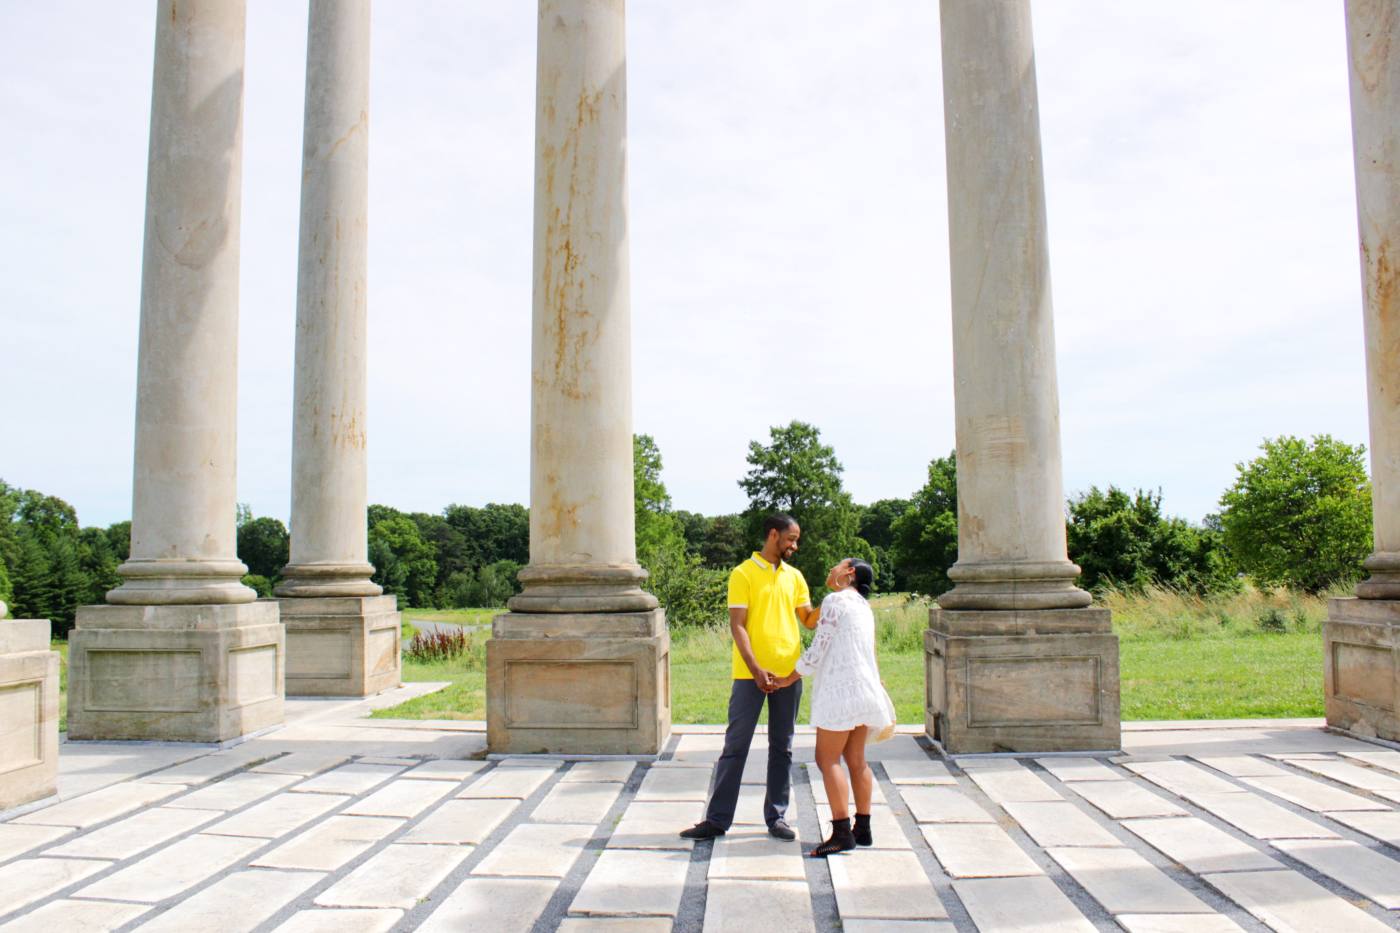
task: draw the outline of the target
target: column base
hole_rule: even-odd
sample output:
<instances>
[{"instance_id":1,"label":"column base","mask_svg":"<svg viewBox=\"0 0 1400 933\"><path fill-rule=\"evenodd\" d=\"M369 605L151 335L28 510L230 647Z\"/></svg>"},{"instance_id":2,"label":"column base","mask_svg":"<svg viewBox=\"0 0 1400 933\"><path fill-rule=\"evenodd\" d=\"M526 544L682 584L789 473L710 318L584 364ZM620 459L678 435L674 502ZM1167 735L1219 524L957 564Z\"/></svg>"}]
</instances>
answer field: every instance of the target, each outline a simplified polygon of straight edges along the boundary
<instances>
[{"instance_id":1,"label":"column base","mask_svg":"<svg viewBox=\"0 0 1400 933\"><path fill-rule=\"evenodd\" d=\"M80 606L69 642L70 685L67 735L71 739L223 742L281 724L284 716L284 636L276 600L261 600L252 603L226 605Z\"/></svg>"},{"instance_id":2,"label":"column base","mask_svg":"<svg viewBox=\"0 0 1400 933\"><path fill-rule=\"evenodd\" d=\"M594 564L584 565L532 564L519 571L518 578L524 589L506 603L513 613L532 614L556 613L587 614L649 612L658 608L658 602L654 595L641 589L641 583L647 579L647 571L636 564Z\"/></svg>"},{"instance_id":3,"label":"column base","mask_svg":"<svg viewBox=\"0 0 1400 933\"><path fill-rule=\"evenodd\" d=\"M0 812L54 795L58 772L59 706L59 655L50 649L50 623L46 620L0 620Z\"/></svg>"},{"instance_id":4,"label":"column base","mask_svg":"<svg viewBox=\"0 0 1400 933\"><path fill-rule=\"evenodd\" d=\"M487 647L487 726L489 751L498 754L659 754L671 735L669 640L663 609L609 614L508 613L496 617Z\"/></svg>"},{"instance_id":5,"label":"column base","mask_svg":"<svg viewBox=\"0 0 1400 933\"><path fill-rule=\"evenodd\" d=\"M1400 742L1400 600L1346 598L1330 599L1328 617L1323 629L1325 710L1328 725L1361 736Z\"/></svg>"},{"instance_id":6,"label":"column base","mask_svg":"<svg viewBox=\"0 0 1400 933\"><path fill-rule=\"evenodd\" d=\"M1092 602L1091 594L1074 585L1081 568L1068 561L1037 562L1031 561L1015 561L995 562L986 561L975 563L955 563L948 571L949 579L955 583L954 587L937 598L938 606L948 610L991 611L1007 610L1031 611L1088 608Z\"/></svg>"},{"instance_id":7,"label":"column base","mask_svg":"<svg viewBox=\"0 0 1400 933\"><path fill-rule=\"evenodd\" d=\"M304 563L286 565L282 571L282 580L274 590L276 597L371 597L383 595L382 587L370 580L376 568L367 563Z\"/></svg>"},{"instance_id":8,"label":"column base","mask_svg":"<svg viewBox=\"0 0 1400 933\"><path fill-rule=\"evenodd\" d=\"M368 696L399 686L401 679L401 618L394 595L367 597L299 597L278 599L286 636L286 667L285 688L287 696Z\"/></svg>"},{"instance_id":9,"label":"column base","mask_svg":"<svg viewBox=\"0 0 1400 933\"><path fill-rule=\"evenodd\" d=\"M964 611L931 609L929 629L925 634L926 674L926 734L952 753L1096 751L1120 749L1119 639L1112 632L1110 610L1099 608L1026 611Z\"/></svg>"}]
</instances>

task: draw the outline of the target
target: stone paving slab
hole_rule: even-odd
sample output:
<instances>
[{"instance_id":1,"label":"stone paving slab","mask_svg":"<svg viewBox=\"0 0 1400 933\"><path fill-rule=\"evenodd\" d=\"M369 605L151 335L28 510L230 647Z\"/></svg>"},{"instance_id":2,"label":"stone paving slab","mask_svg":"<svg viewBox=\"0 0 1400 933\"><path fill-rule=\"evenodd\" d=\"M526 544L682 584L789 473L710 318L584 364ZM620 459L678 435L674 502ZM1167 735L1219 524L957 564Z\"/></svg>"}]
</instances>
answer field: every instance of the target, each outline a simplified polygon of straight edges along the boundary
<instances>
[{"instance_id":1,"label":"stone paving slab","mask_svg":"<svg viewBox=\"0 0 1400 933\"><path fill-rule=\"evenodd\" d=\"M1124 767L1153 783L1181 797L1189 799L1198 794L1244 792L1245 789L1202 768L1184 761L1168 760L1156 762L1126 763Z\"/></svg>"},{"instance_id":2,"label":"stone paving slab","mask_svg":"<svg viewBox=\"0 0 1400 933\"><path fill-rule=\"evenodd\" d=\"M512 798L495 798L465 799L460 798L447 801L429 817L398 838L399 842L421 844L480 844L520 806L520 801Z\"/></svg>"},{"instance_id":3,"label":"stone paving slab","mask_svg":"<svg viewBox=\"0 0 1400 933\"><path fill-rule=\"evenodd\" d=\"M1061 782L1125 780L1124 776L1107 765L1101 759L1090 757L1047 757L1033 759Z\"/></svg>"},{"instance_id":4,"label":"stone paving slab","mask_svg":"<svg viewBox=\"0 0 1400 933\"><path fill-rule=\"evenodd\" d=\"M14 822L0 823L0 863L45 845L50 844L75 832L75 827L32 825L25 825Z\"/></svg>"},{"instance_id":5,"label":"stone paving slab","mask_svg":"<svg viewBox=\"0 0 1400 933\"><path fill-rule=\"evenodd\" d=\"M622 785L614 783L566 783L562 781L555 785L532 812L531 819L538 822L581 823L595 824L601 821L612 807L622 790Z\"/></svg>"},{"instance_id":6,"label":"stone paving slab","mask_svg":"<svg viewBox=\"0 0 1400 933\"><path fill-rule=\"evenodd\" d=\"M671 933L673 925L669 918L636 917L570 917L564 919L558 928L558 933Z\"/></svg>"},{"instance_id":7,"label":"stone paving slab","mask_svg":"<svg viewBox=\"0 0 1400 933\"><path fill-rule=\"evenodd\" d=\"M1122 842L1071 803L1063 801L1054 802L1027 801L1003 803L1002 807L1038 845L1044 848L1056 846L1122 846Z\"/></svg>"},{"instance_id":8,"label":"stone paving slab","mask_svg":"<svg viewBox=\"0 0 1400 933\"><path fill-rule=\"evenodd\" d=\"M1230 871L1265 870L1283 867L1281 863L1248 844L1204 821L1193 817L1127 820L1121 824L1162 853L1197 874Z\"/></svg>"},{"instance_id":9,"label":"stone paving slab","mask_svg":"<svg viewBox=\"0 0 1400 933\"><path fill-rule=\"evenodd\" d=\"M929 759L915 760L894 759L882 762L885 772L891 782L898 785L909 784L955 785L957 781L943 762Z\"/></svg>"},{"instance_id":10,"label":"stone paving slab","mask_svg":"<svg viewBox=\"0 0 1400 933\"><path fill-rule=\"evenodd\" d=\"M252 746L240 746L236 748L203 756L145 776L142 780L148 782L181 784L193 786L210 782L278 756Z\"/></svg>"},{"instance_id":11,"label":"stone paving slab","mask_svg":"<svg viewBox=\"0 0 1400 933\"><path fill-rule=\"evenodd\" d=\"M679 832L704 818L704 804L695 802L643 802L631 803L608 840L607 848L623 848L689 850L694 846L693 842L679 837Z\"/></svg>"},{"instance_id":12,"label":"stone paving slab","mask_svg":"<svg viewBox=\"0 0 1400 933\"><path fill-rule=\"evenodd\" d=\"M1134 913L1214 913L1207 905L1137 853L1127 848L1052 848L1045 850L1111 914Z\"/></svg>"},{"instance_id":13,"label":"stone paving slab","mask_svg":"<svg viewBox=\"0 0 1400 933\"><path fill-rule=\"evenodd\" d=\"M1388 909L1400 909L1400 862L1374 851L1366 846L1347 840L1338 839L1337 840L1280 840L1273 842L1276 848Z\"/></svg>"},{"instance_id":14,"label":"stone paving slab","mask_svg":"<svg viewBox=\"0 0 1400 933\"><path fill-rule=\"evenodd\" d=\"M1364 791L1400 791L1400 778L1380 770L1337 759L1307 760L1300 759L1284 759L1296 767Z\"/></svg>"},{"instance_id":15,"label":"stone paving slab","mask_svg":"<svg viewBox=\"0 0 1400 933\"><path fill-rule=\"evenodd\" d=\"M934 890L917 857L911 852L864 850L827 859L840 914L843 918L888 919L943 919L948 917L946 909Z\"/></svg>"},{"instance_id":16,"label":"stone paving slab","mask_svg":"<svg viewBox=\"0 0 1400 933\"><path fill-rule=\"evenodd\" d=\"M323 752L294 752L254 766L250 770L257 773L277 773L298 775L304 777L310 777L339 766L349 760L349 755Z\"/></svg>"},{"instance_id":17,"label":"stone paving slab","mask_svg":"<svg viewBox=\"0 0 1400 933\"><path fill-rule=\"evenodd\" d=\"M569 908L570 914L675 916L679 907L690 859L688 853L679 852L608 849L602 852Z\"/></svg>"},{"instance_id":18,"label":"stone paving slab","mask_svg":"<svg viewBox=\"0 0 1400 933\"><path fill-rule=\"evenodd\" d=\"M1259 757L1247 755L1221 756L1210 755L1192 756L1200 763L1234 777L1251 777L1284 776L1291 774L1288 770Z\"/></svg>"},{"instance_id":19,"label":"stone paving slab","mask_svg":"<svg viewBox=\"0 0 1400 933\"><path fill-rule=\"evenodd\" d=\"M979 931L1034 931L1038 933L1093 933L1096 929L1050 879L1043 876L995 878L954 881L953 888Z\"/></svg>"},{"instance_id":20,"label":"stone paving slab","mask_svg":"<svg viewBox=\"0 0 1400 933\"><path fill-rule=\"evenodd\" d=\"M106 861L38 857L17 860L0 867L0 891L5 892L0 910L13 911L28 906L107 868L113 863Z\"/></svg>"},{"instance_id":21,"label":"stone paving slab","mask_svg":"<svg viewBox=\"0 0 1400 933\"><path fill-rule=\"evenodd\" d=\"M651 768L643 779L635 797L639 801L692 801L703 802L707 800L710 780L710 769L685 768L659 769Z\"/></svg>"},{"instance_id":22,"label":"stone paving slab","mask_svg":"<svg viewBox=\"0 0 1400 933\"><path fill-rule=\"evenodd\" d=\"M384 907L411 908L424 898L474 851L472 846L424 845L391 845L377 853L314 899L317 905L339 907Z\"/></svg>"},{"instance_id":23,"label":"stone paving slab","mask_svg":"<svg viewBox=\"0 0 1400 933\"><path fill-rule=\"evenodd\" d=\"M752 933L757 922L761 923L763 918L775 918L784 932L803 933L815 930L810 893L805 881L749 881L722 878L710 880L703 923L705 933Z\"/></svg>"},{"instance_id":24,"label":"stone paving slab","mask_svg":"<svg viewBox=\"0 0 1400 933\"><path fill-rule=\"evenodd\" d=\"M920 829L946 873L955 878L996 877L1038 875L1043 873L1039 866L1028 856L1004 830L993 824L947 823L943 824L922 824Z\"/></svg>"},{"instance_id":25,"label":"stone paving slab","mask_svg":"<svg viewBox=\"0 0 1400 933\"><path fill-rule=\"evenodd\" d=\"M385 933L398 923L404 912L397 909L351 909L325 908L299 911L284 923L275 928L274 933Z\"/></svg>"},{"instance_id":26,"label":"stone paving slab","mask_svg":"<svg viewBox=\"0 0 1400 933\"><path fill-rule=\"evenodd\" d=\"M460 782L487 767L487 763L482 761L452 760L436 760L423 763L402 774L404 778L417 779L442 780Z\"/></svg>"},{"instance_id":27,"label":"stone paving slab","mask_svg":"<svg viewBox=\"0 0 1400 933\"><path fill-rule=\"evenodd\" d=\"M1362 833L1384 842L1400 851L1400 811L1381 812L1357 811L1355 812L1339 812L1328 815L1333 819Z\"/></svg>"},{"instance_id":28,"label":"stone paving slab","mask_svg":"<svg viewBox=\"0 0 1400 933\"><path fill-rule=\"evenodd\" d=\"M637 762L624 760L577 761L561 779L562 783L584 782L589 783L601 783L608 782L625 783L635 771Z\"/></svg>"},{"instance_id":29,"label":"stone paving slab","mask_svg":"<svg viewBox=\"0 0 1400 933\"><path fill-rule=\"evenodd\" d=\"M1368 933L1390 930L1389 926L1295 871L1269 871L1202 875L1205 881L1244 908L1262 922L1276 930L1300 933Z\"/></svg>"},{"instance_id":30,"label":"stone paving slab","mask_svg":"<svg viewBox=\"0 0 1400 933\"><path fill-rule=\"evenodd\" d=\"M393 782L375 791L365 798L345 808L342 813L346 815L413 818L453 792L456 786L447 782L404 779Z\"/></svg>"},{"instance_id":31,"label":"stone paving slab","mask_svg":"<svg viewBox=\"0 0 1400 933\"><path fill-rule=\"evenodd\" d=\"M446 897L441 906L434 910L418 929L423 933L461 933L465 931L491 931L495 933L529 933L548 904L557 887L557 881L541 879L498 879L468 878Z\"/></svg>"},{"instance_id":32,"label":"stone paving slab","mask_svg":"<svg viewBox=\"0 0 1400 933\"><path fill-rule=\"evenodd\" d=\"M1400 751L1355 749L1344 749L1339 753L1343 756L1400 775Z\"/></svg>"},{"instance_id":33,"label":"stone paving slab","mask_svg":"<svg viewBox=\"0 0 1400 933\"><path fill-rule=\"evenodd\" d=\"M354 796L364 793L403 773L403 769L399 767L357 763L352 763L337 767L299 784L294 789L298 792L340 794Z\"/></svg>"},{"instance_id":34,"label":"stone paving slab","mask_svg":"<svg viewBox=\"0 0 1400 933\"><path fill-rule=\"evenodd\" d=\"M361 855L375 844L405 825L402 819L335 816L317 825L255 860L252 864L256 866L321 871L333 871Z\"/></svg>"},{"instance_id":35,"label":"stone paving slab","mask_svg":"<svg viewBox=\"0 0 1400 933\"><path fill-rule=\"evenodd\" d=\"M1258 839L1309 838L1335 838L1337 833L1266 798L1247 793L1213 794L1198 795L1192 800L1196 805L1223 821Z\"/></svg>"},{"instance_id":36,"label":"stone paving slab","mask_svg":"<svg viewBox=\"0 0 1400 933\"><path fill-rule=\"evenodd\" d=\"M1318 812L1368 810L1389 810L1385 803L1368 799L1307 777L1291 775L1283 777L1254 777L1240 779L1245 783L1312 811Z\"/></svg>"},{"instance_id":37,"label":"stone paving slab","mask_svg":"<svg viewBox=\"0 0 1400 933\"><path fill-rule=\"evenodd\" d=\"M13 822L19 824L57 825L86 829L186 791L185 785L145 783L138 780L111 785L16 818Z\"/></svg>"},{"instance_id":38,"label":"stone paving slab","mask_svg":"<svg viewBox=\"0 0 1400 933\"><path fill-rule=\"evenodd\" d=\"M257 837L271 840L286 835L344 805L345 798L338 795L287 792L276 795L225 818L203 830L209 834Z\"/></svg>"},{"instance_id":39,"label":"stone paving slab","mask_svg":"<svg viewBox=\"0 0 1400 933\"><path fill-rule=\"evenodd\" d=\"M1077 793L1111 818L1116 819L1186 815L1186 810L1135 783L1127 781L1117 782L1078 782L1068 785Z\"/></svg>"},{"instance_id":40,"label":"stone paving slab","mask_svg":"<svg viewBox=\"0 0 1400 933\"><path fill-rule=\"evenodd\" d=\"M1232 920L1220 914L1122 914L1114 918L1128 933L1243 933L1242 928Z\"/></svg>"},{"instance_id":41,"label":"stone paving slab","mask_svg":"<svg viewBox=\"0 0 1400 933\"><path fill-rule=\"evenodd\" d=\"M843 921L842 928L843 933L954 933L955 928L950 921L925 920L873 920L857 918Z\"/></svg>"},{"instance_id":42,"label":"stone paving slab","mask_svg":"<svg viewBox=\"0 0 1400 933\"><path fill-rule=\"evenodd\" d=\"M533 765L510 768L499 766L472 781L466 788L456 795L462 798L486 798L490 797L526 799L553 777L557 770L557 765Z\"/></svg>"},{"instance_id":43,"label":"stone paving slab","mask_svg":"<svg viewBox=\"0 0 1400 933\"><path fill-rule=\"evenodd\" d=\"M995 820L985 809L959 788L912 786L900 787L900 794L915 820L921 823L933 822L950 823L991 823Z\"/></svg>"},{"instance_id":44,"label":"stone paving slab","mask_svg":"<svg viewBox=\"0 0 1400 933\"><path fill-rule=\"evenodd\" d=\"M784 841L770 836L765 828L732 830L725 836L714 841L707 874L710 879L779 880L797 880L805 883L806 877L800 840Z\"/></svg>"},{"instance_id":45,"label":"stone paving slab","mask_svg":"<svg viewBox=\"0 0 1400 933\"><path fill-rule=\"evenodd\" d=\"M154 807L122 819L48 850L45 854L68 857L97 858L121 860L133 857L149 849L190 832L224 816L224 812L215 810L190 810L167 807Z\"/></svg>"},{"instance_id":46,"label":"stone paving slab","mask_svg":"<svg viewBox=\"0 0 1400 933\"><path fill-rule=\"evenodd\" d=\"M546 823L525 823L512 830L472 871L473 875L528 876L563 878L593 837L594 823L584 824Z\"/></svg>"},{"instance_id":47,"label":"stone paving slab","mask_svg":"<svg viewBox=\"0 0 1400 933\"><path fill-rule=\"evenodd\" d=\"M167 803L171 807L207 810L234 810L277 792L300 780L299 776L269 773L248 773L235 774L220 781L202 787Z\"/></svg>"},{"instance_id":48,"label":"stone paving slab","mask_svg":"<svg viewBox=\"0 0 1400 933\"><path fill-rule=\"evenodd\" d=\"M130 904L110 901L80 900L54 900L17 919L3 925L4 933L105 933L130 922L151 909L147 904Z\"/></svg>"},{"instance_id":49,"label":"stone paving slab","mask_svg":"<svg viewBox=\"0 0 1400 933\"><path fill-rule=\"evenodd\" d=\"M972 780L990 799L999 804L1011 802L1050 802L1063 800L1062 796L1031 771L1017 764L1014 768L979 768L968 772Z\"/></svg>"},{"instance_id":50,"label":"stone paving slab","mask_svg":"<svg viewBox=\"0 0 1400 933\"><path fill-rule=\"evenodd\" d=\"M283 907L307 891L325 876L316 873L255 869L233 874L181 901L164 913L136 928L144 933L187 933L194 930L218 930L222 933L248 933L269 919Z\"/></svg>"},{"instance_id":51,"label":"stone paving slab","mask_svg":"<svg viewBox=\"0 0 1400 933\"><path fill-rule=\"evenodd\" d=\"M184 838L75 892L77 897L131 901L154 904L176 896L231 867L265 845L265 840L196 834Z\"/></svg>"}]
</instances>

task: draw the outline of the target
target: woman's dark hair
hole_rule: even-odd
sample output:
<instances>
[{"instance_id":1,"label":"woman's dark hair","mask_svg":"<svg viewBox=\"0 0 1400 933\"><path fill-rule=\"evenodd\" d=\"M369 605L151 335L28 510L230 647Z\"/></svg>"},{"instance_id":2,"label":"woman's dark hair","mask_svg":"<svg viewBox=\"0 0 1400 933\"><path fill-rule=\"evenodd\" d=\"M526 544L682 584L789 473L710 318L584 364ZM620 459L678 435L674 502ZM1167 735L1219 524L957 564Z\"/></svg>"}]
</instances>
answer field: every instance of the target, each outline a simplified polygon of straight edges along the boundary
<instances>
[{"instance_id":1,"label":"woman's dark hair","mask_svg":"<svg viewBox=\"0 0 1400 933\"><path fill-rule=\"evenodd\" d=\"M868 599L872 589L874 578L873 566L863 560L856 558L848 558L853 575L852 587L863 597Z\"/></svg>"}]
</instances>

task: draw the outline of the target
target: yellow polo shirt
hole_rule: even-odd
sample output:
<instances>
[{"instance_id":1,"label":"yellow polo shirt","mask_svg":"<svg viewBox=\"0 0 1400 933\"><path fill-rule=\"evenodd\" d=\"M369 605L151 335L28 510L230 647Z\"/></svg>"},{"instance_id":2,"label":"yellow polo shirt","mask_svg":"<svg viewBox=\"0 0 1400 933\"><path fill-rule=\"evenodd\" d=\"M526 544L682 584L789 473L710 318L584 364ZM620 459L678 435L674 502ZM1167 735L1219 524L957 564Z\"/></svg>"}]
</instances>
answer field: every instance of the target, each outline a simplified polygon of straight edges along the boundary
<instances>
[{"instance_id":1,"label":"yellow polo shirt","mask_svg":"<svg viewBox=\"0 0 1400 933\"><path fill-rule=\"evenodd\" d=\"M782 561L776 569L757 551L731 573L728 586L728 604L730 608L747 608L747 629L756 662L763 668L780 677L792 672L801 654L802 646L795 609L810 603L810 591L800 571ZM735 644L732 648L732 675L734 679L754 679Z\"/></svg>"}]
</instances>

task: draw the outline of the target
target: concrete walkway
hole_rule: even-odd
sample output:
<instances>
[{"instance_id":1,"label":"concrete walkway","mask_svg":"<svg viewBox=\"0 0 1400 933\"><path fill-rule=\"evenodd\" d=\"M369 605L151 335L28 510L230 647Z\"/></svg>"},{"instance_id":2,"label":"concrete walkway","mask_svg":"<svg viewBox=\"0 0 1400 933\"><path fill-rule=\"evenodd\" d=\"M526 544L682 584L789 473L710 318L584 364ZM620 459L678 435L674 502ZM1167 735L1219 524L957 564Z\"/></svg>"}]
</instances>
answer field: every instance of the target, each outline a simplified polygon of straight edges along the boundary
<instances>
[{"instance_id":1,"label":"concrete walkway","mask_svg":"<svg viewBox=\"0 0 1400 933\"><path fill-rule=\"evenodd\" d=\"M433 688L419 683L365 702L289 701L287 726L232 748L74 742L63 746L60 799L0 818L0 930L338 931L755 931L1145 930L1149 931L1400 929L1400 751L1327 733L1317 720L1131 724L1121 757L936 758L910 733L872 749L878 781L873 848L823 861L802 859L829 813L811 762L813 735L799 733L793 811L801 843L772 841L761 823L763 736L757 738L734 830L715 843L685 843L675 832L699 818L722 729L715 726L680 727L660 761L485 759L482 723L367 720L367 711Z\"/></svg>"}]
</instances>

